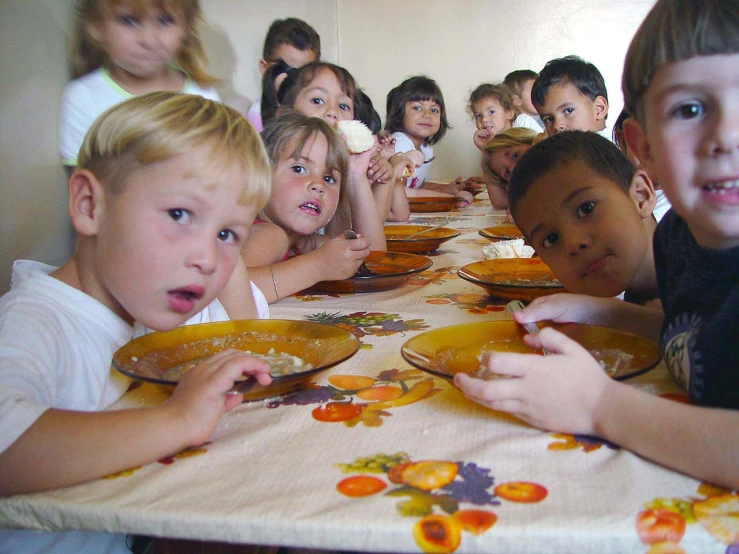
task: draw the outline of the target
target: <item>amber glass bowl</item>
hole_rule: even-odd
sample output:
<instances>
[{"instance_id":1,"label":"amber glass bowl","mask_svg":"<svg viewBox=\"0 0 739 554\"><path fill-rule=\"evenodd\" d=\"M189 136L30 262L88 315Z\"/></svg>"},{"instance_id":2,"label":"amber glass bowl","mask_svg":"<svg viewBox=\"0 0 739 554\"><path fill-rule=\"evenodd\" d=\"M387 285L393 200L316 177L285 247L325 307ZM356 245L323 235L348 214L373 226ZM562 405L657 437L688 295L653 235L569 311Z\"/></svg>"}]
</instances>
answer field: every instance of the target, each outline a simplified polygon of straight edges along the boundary
<instances>
[{"instance_id":1,"label":"amber glass bowl","mask_svg":"<svg viewBox=\"0 0 739 554\"><path fill-rule=\"evenodd\" d=\"M308 291L327 293L343 293L347 294L377 292L393 289L404 285L411 276L432 266L432 261L428 258L420 255L400 252L371 251L365 262L368 271L360 271L348 279L332 281L322 281L312 286Z\"/></svg>"},{"instance_id":2,"label":"amber glass bowl","mask_svg":"<svg viewBox=\"0 0 739 554\"><path fill-rule=\"evenodd\" d=\"M458 276L481 287L492 296L506 300L517 300L530 301L538 297L566 291L548 266L538 258L512 258L504 259L485 260L466 265L458 270Z\"/></svg>"},{"instance_id":3,"label":"amber glass bowl","mask_svg":"<svg viewBox=\"0 0 739 554\"><path fill-rule=\"evenodd\" d=\"M408 363L436 376L451 380L455 374L476 372L481 364L481 353L489 351L536 353L523 342L524 329L513 321L489 321L455 325L426 331L408 340L401 348L401 354ZM659 348L655 343L635 334L604 327L569 323L551 325L588 349L612 379L621 380L636 376L654 367L662 357Z\"/></svg>"},{"instance_id":4,"label":"amber glass bowl","mask_svg":"<svg viewBox=\"0 0 739 554\"><path fill-rule=\"evenodd\" d=\"M359 347L359 341L351 332L335 326L311 322L272 319L268 320L241 320L183 326L167 332L153 333L138 338L128 343L115 352L112 363L114 368L131 378L163 385L176 385L178 381L167 378L166 374L171 368L207 357L226 348L233 348L266 355L271 350L296 356L311 365L310 369L273 378L272 384L263 387L257 383L244 394L244 400L253 401L291 393L305 386L318 374L354 355ZM196 366L189 371L197 371Z\"/></svg>"},{"instance_id":5,"label":"amber glass bowl","mask_svg":"<svg viewBox=\"0 0 739 554\"><path fill-rule=\"evenodd\" d=\"M415 213L444 212L453 210L458 200L456 197L445 197L423 196L419 196L417 197L409 197L409 204L410 212Z\"/></svg>"},{"instance_id":6,"label":"amber glass bowl","mask_svg":"<svg viewBox=\"0 0 739 554\"><path fill-rule=\"evenodd\" d=\"M512 224L502 224L496 226L482 229L478 232L480 235L491 240L508 240L524 238L522 233L516 225Z\"/></svg>"},{"instance_id":7,"label":"amber glass bowl","mask_svg":"<svg viewBox=\"0 0 739 554\"><path fill-rule=\"evenodd\" d=\"M425 229L432 229L432 226L414 225L391 225L384 228L385 236L387 243L388 250L395 252L420 253L426 253L434 251L438 249L442 243L460 235L459 231L449 228L444 227L438 228L418 234ZM408 238L411 234L416 236Z\"/></svg>"}]
</instances>

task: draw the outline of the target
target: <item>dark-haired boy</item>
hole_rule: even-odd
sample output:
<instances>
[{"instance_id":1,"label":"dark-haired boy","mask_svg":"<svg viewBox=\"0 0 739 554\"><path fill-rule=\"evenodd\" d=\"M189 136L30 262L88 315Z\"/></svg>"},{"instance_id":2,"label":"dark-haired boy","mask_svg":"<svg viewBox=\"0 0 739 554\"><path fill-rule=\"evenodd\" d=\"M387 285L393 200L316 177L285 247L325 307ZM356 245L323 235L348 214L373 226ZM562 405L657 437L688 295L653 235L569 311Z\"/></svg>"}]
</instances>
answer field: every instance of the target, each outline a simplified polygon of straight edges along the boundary
<instances>
[{"instance_id":1,"label":"dark-haired boy","mask_svg":"<svg viewBox=\"0 0 739 554\"><path fill-rule=\"evenodd\" d=\"M533 85L539 75L532 70L526 69L512 71L507 74L504 80L504 84L509 87L512 93L515 106L523 113L530 116L544 127L538 113L531 100L531 93Z\"/></svg>"},{"instance_id":2,"label":"dark-haired boy","mask_svg":"<svg viewBox=\"0 0 739 554\"><path fill-rule=\"evenodd\" d=\"M531 92L532 102L540 116L548 136L567 130L604 132L608 110L608 98L604 80L598 69L593 65L576 56L567 56L563 58L550 60L542 70L533 85Z\"/></svg>"},{"instance_id":3,"label":"dark-haired boy","mask_svg":"<svg viewBox=\"0 0 739 554\"><path fill-rule=\"evenodd\" d=\"M651 241L657 223L652 216L655 200L654 188L647 174L635 168L614 144L593 132L570 131L555 135L531 147L516 165L508 185L509 208L517 224L543 261L551 267L557 277L570 292L602 297L614 297L625 291L625 300L642 304L659 296Z\"/></svg>"},{"instance_id":4,"label":"dark-haired boy","mask_svg":"<svg viewBox=\"0 0 739 554\"><path fill-rule=\"evenodd\" d=\"M281 60L289 67L297 68L320 59L321 55L320 37L313 27L304 21L297 18L288 18L273 21L268 30L264 43L262 57L259 61L258 65L261 75L264 75L267 69ZM246 114L247 118L257 130L261 132L263 125L261 114L261 100L256 100L250 107Z\"/></svg>"}]
</instances>

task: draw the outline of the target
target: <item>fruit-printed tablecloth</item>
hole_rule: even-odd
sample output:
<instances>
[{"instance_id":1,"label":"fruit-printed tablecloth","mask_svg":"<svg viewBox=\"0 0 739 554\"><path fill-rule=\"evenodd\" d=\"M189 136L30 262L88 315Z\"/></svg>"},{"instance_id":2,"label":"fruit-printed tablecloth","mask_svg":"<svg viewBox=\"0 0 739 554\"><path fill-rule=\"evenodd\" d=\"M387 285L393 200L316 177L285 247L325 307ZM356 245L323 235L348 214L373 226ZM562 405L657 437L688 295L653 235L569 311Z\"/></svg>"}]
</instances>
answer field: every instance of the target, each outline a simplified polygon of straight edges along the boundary
<instances>
[{"instance_id":1,"label":"fruit-printed tablecloth","mask_svg":"<svg viewBox=\"0 0 739 554\"><path fill-rule=\"evenodd\" d=\"M207 541L291 546L340 551L382 552L587 553L735 553L739 551L739 496L670 471L594 437L542 432L506 415L475 405L444 381L409 366L399 354L402 343L425 330L461 323L509 318L503 307L477 286L457 277L457 268L481 259L481 248L489 242L477 232L502 220L485 198L462 210L444 214L413 214L412 222L433 224L447 219L461 234L430 255L434 265L396 290L357 295L301 294L283 300L271 307L272 317L332 323L350 330L361 340L360 350L354 357L321 375L311 387L288 396L245 405L224 416L206 445L87 484L45 493L0 499L0 526L53 530L88 529ZM631 385L684 402L684 397L661 366L630 381ZM146 384L128 393L116 407L145 405L162 401L164 392Z\"/></svg>"}]
</instances>

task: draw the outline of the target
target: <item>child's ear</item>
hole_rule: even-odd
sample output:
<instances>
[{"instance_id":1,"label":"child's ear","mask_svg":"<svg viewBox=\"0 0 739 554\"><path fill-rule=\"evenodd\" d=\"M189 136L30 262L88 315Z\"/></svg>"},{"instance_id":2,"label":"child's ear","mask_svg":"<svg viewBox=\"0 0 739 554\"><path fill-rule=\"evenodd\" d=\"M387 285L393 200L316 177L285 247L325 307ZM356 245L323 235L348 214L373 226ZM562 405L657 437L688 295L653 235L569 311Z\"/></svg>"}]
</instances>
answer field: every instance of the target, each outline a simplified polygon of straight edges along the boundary
<instances>
[{"instance_id":1,"label":"child's ear","mask_svg":"<svg viewBox=\"0 0 739 554\"><path fill-rule=\"evenodd\" d=\"M521 107L523 102L520 94L515 94L515 92L512 96L513 104L516 108L520 108Z\"/></svg>"},{"instance_id":2,"label":"child's ear","mask_svg":"<svg viewBox=\"0 0 739 554\"><path fill-rule=\"evenodd\" d=\"M631 197L634 201L640 216L644 219L652 216L653 211L656 204L656 197L654 185L647 173L641 169L637 169L635 174L632 179L629 192Z\"/></svg>"},{"instance_id":3,"label":"child's ear","mask_svg":"<svg viewBox=\"0 0 739 554\"><path fill-rule=\"evenodd\" d=\"M628 117L623 124L623 131L627 146L629 155L635 157L638 161L640 166L644 167L648 172L652 172L651 165L651 151L643 127L639 121L632 117Z\"/></svg>"},{"instance_id":4,"label":"child's ear","mask_svg":"<svg viewBox=\"0 0 739 554\"><path fill-rule=\"evenodd\" d=\"M510 122L512 122L514 119L515 113L514 109L508 109L510 110L506 110L506 120Z\"/></svg>"},{"instance_id":5,"label":"child's ear","mask_svg":"<svg viewBox=\"0 0 739 554\"><path fill-rule=\"evenodd\" d=\"M266 71L269 67L269 65L266 60L262 58L262 59L259 60L258 64L258 68L260 72L260 73L263 77Z\"/></svg>"},{"instance_id":6,"label":"child's ear","mask_svg":"<svg viewBox=\"0 0 739 554\"><path fill-rule=\"evenodd\" d=\"M68 209L72 225L79 234L86 236L93 236L97 234L104 209L104 192L101 184L90 171L82 169L75 169L69 179L68 184Z\"/></svg>"},{"instance_id":7,"label":"child's ear","mask_svg":"<svg viewBox=\"0 0 739 554\"><path fill-rule=\"evenodd\" d=\"M596 120L603 120L607 117L609 107L607 99L601 95L595 97L594 104L596 115Z\"/></svg>"}]
</instances>

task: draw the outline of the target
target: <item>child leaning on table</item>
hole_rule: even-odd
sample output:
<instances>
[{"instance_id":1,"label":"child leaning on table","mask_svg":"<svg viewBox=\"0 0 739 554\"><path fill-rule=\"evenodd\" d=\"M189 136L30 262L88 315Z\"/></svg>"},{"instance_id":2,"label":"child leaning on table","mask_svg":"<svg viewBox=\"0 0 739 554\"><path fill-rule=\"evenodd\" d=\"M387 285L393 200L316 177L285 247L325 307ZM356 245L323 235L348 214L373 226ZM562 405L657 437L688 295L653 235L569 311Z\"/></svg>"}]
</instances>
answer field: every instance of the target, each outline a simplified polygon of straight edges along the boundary
<instances>
[{"instance_id":1,"label":"child leaning on table","mask_svg":"<svg viewBox=\"0 0 739 554\"><path fill-rule=\"evenodd\" d=\"M484 381L457 374L455 381L467 396L494 409L508 411L543 429L600 436L670 468L734 489L739 488L739 318L739 188L735 185L739 169L739 5L718 0L659 0L639 29L628 50L623 77L625 104L636 119L624 123L628 144L650 175L659 180L674 207L657 226L654 240L657 275L664 312L607 299L562 294L543 298L515 316L520 323L540 320L575 321L621 327L660 341L668 369L696 406L674 402L609 379L586 350L558 332L548 328L526 340L531 347L555 352L550 356L499 353L491 355L486 364L493 372L517 378Z\"/></svg>"},{"instance_id":2,"label":"child leaning on table","mask_svg":"<svg viewBox=\"0 0 739 554\"><path fill-rule=\"evenodd\" d=\"M76 166L77 155L88 128L106 109L136 95L156 91L167 91L201 95L209 99L220 100L212 86L217 80L205 71L207 60L199 33L202 16L199 0L170 0L165 2L154 0L81 0L73 56L73 72L75 79L64 88L59 109L59 150L63 165Z\"/></svg>"},{"instance_id":3,"label":"child leaning on table","mask_svg":"<svg viewBox=\"0 0 739 554\"><path fill-rule=\"evenodd\" d=\"M653 184L645 171L636 169L612 142L592 132L568 131L553 136L531 147L517 163L508 186L509 208L517 225L542 260L548 265L569 292L602 297L614 297L623 293L626 301L641 304L657 298L658 292L652 247L652 237L657 224L652 214L656 199Z\"/></svg>"},{"instance_id":4,"label":"child leaning on table","mask_svg":"<svg viewBox=\"0 0 739 554\"><path fill-rule=\"evenodd\" d=\"M77 235L77 247L71 258L59 269L31 261L14 262L11 290L0 299L0 495L7 495L65 487L150 462L207 440L220 416L240 403L241 396L226 394L240 376L252 373L263 385L270 382L267 364L234 350L220 352L184 377L169 400L156 407L121 411L104 411L124 393L130 382L110 369L113 352L130 340L134 321L160 331L171 329L208 307L230 278L255 215L267 199L270 190L269 167L260 138L243 116L222 104L196 96L154 92L121 103L103 114L92 126L81 149L77 167L69 179L69 213ZM0 551L46 551L61 535L0 530ZM125 546L125 537L72 532L62 552L80 552L83 541L89 541L86 552L117 551L115 546Z\"/></svg>"}]
</instances>

